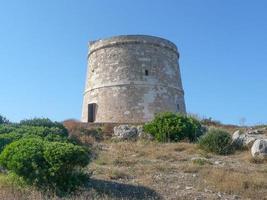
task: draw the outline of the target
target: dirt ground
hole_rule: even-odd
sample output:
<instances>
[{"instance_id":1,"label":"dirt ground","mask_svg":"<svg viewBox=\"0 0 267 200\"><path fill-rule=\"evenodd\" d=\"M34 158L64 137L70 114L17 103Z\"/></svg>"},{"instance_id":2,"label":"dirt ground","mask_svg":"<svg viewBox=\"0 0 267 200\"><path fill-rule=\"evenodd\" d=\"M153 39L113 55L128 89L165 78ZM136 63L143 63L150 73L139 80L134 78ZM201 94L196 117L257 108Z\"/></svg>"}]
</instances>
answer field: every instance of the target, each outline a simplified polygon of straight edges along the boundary
<instances>
[{"instance_id":1,"label":"dirt ground","mask_svg":"<svg viewBox=\"0 0 267 200\"><path fill-rule=\"evenodd\" d=\"M251 159L249 151L241 151L229 156L217 156L200 151L195 144L183 143L177 143L163 144L152 142L117 142L119 143L106 142L98 145L99 157L90 164L89 168L92 172L92 179L99 182L105 182L99 192L105 194L103 191L111 192L108 198L137 199L267 199L267 163Z\"/></svg>"}]
</instances>

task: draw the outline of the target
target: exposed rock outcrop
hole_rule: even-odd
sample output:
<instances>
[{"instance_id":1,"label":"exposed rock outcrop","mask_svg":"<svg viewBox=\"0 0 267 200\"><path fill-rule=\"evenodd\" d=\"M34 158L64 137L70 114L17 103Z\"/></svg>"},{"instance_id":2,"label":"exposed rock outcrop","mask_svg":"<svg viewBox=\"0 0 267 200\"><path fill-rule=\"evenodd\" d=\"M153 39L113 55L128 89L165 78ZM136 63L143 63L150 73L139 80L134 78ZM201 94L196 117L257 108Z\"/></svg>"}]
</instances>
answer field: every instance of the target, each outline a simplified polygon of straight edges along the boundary
<instances>
[{"instance_id":1,"label":"exposed rock outcrop","mask_svg":"<svg viewBox=\"0 0 267 200\"><path fill-rule=\"evenodd\" d=\"M233 137L232 135L233 144L238 147L245 147L250 148L256 140L261 139L267 139L267 137L264 135L260 133L263 133L259 130L250 130L243 132L240 131L240 130L236 130L238 131L234 132Z\"/></svg>"},{"instance_id":2,"label":"exposed rock outcrop","mask_svg":"<svg viewBox=\"0 0 267 200\"><path fill-rule=\"evenodd\" d=\"M266 159L267 157L267 139L259 139L255 141L251 149L251 153L254 158L262 158Z\"/></svg>"},{"instance_id":3,"label":"exposed rock outcrop","mask_svg":"<svg viewBox=\"0 0 267 200\"><path fill-rule=\"evenodd\" d=\"M120 126L115 126L114 129L113 137L114 139L123 140L133 140L142 139L149 140L153 140L153 136L150 134L144 132L143 127L142 125L136 125L138 126L130 125L118 125Z\"/></svg>"},{"instance_id":4,"label":"exposed rock outcrop","mask_svg":"<svg viewBox=\"0 0 267 200\"><path fill-rule=\"evenodd\" d=\"M113 138L121 140L136 140L138 137L138 129L134 126L124 125L114 126L114 131Z\"/></svg>"}]
</instances>

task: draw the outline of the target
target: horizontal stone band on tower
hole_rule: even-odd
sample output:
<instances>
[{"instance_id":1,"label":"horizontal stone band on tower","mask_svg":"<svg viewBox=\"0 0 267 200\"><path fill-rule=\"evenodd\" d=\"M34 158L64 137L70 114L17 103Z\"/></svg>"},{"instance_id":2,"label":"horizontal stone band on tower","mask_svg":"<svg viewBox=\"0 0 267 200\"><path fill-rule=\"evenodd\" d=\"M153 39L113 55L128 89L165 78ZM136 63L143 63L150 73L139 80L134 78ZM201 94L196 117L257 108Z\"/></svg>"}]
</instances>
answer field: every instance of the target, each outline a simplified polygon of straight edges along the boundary
<instances>
[{"instance_id":1,"label":"horizontal stone band on tower","mask_svg":"<svg viewBox=\"0 0 267 200\"><path fill-rule=\"evenodd\" d=\"M186 113L184 98L184 94L178 61L179 55L177 48L174 43L158 37L141 35L126 35L113 37L106 39L90 42L88 58L88 66L85 90L83 103L82 118L82 122L121 123L143 123L152 119L156 113L168 111Z\"/></svg>"},{"instance_id":2,"label":"horizontal stone band on tower","mask_svg":"<svg viewBox=\"0 0 267 200\"><path fill-rule=\"evenodd\" d=\"M96 51L103 48L108 48L113 47L117 45L134 44L144 44L158 46L160 47L169 49L175 52L178 56L179 58L179 54L176 45L171 42L165 39L157 37L137 35L133 35L129 36L117 36L107 39L96 41L90 42L90 52L89 50L88 56L89 56Z\"/></svg>"},{"instance_id":3,"label":"horizontal stone band on tower","mask_svg":"<svg viewBox=\"0 0 267 200\"><path fill-rule=\"evenodd\" d=\"M107 84L100 86L85 90L84 94L85 94L93 90L98 89L105 87L117 87L131 85L147 86L156 87L169 87L177 90L183 94L184 94L184 92L181 88L173 86L162 85L158 84L154 84L140 83L135 83L129 82L127 83L123 83L117 84L119 83L113 84Z\"/></svg>"}]
</instances>

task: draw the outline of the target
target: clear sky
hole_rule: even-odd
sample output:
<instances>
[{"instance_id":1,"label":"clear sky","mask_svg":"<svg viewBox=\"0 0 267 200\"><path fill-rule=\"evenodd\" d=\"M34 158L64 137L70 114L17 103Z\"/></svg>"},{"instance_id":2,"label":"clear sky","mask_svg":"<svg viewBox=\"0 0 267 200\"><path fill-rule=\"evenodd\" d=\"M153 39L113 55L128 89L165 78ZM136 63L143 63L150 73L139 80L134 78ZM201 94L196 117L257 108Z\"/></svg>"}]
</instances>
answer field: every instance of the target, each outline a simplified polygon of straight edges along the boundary
<instances>
[{"instance_id":1,"label":"clear sky","mask_svg":"<svg viewBox=\"0 0 267 200\"><path fill-rule=\"evenodd\" d=\"M185 94L186 105L189 112L219 120L225 123L232 123L239 124L240 118L246 118L246 124L267 123L267 1L262 0L146 0L25 0L0 0L0 113L13 121L18 121L25 118L40 117L47 117L59 121L70 118L80 119L83 93L85 81L87 47L88 41L116 35L129 34L147 34L163 37L172 41L178 46L180 53L180 63Z\"/></svg>"}]
</instances>

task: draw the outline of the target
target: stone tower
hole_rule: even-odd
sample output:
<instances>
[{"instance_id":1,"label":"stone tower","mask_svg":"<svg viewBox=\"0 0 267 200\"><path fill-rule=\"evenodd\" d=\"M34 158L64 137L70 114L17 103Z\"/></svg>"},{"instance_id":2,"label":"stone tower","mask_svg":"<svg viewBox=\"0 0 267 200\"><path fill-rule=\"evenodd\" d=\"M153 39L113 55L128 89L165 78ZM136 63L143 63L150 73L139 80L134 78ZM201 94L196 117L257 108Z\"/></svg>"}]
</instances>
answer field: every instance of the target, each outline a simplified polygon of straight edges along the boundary
<instances>
[{"instance_id":1,"label":"stone tower","mask_svg":"<svg viewBox=\"0 0 267 200\"><path fill-rule=\"evenodd\" d=\"M82 113L82 122L89 122L114 123L141 123L146 122L152 119L155 113L167 111L186 113L184 98L184 94L178 61L179 55L176 45L169 41L158 37L141 35L126 35L124 36L117 36L101 40L89 42L88 66L85 90L84 95Z\"/></svg>"}]
</instances>

